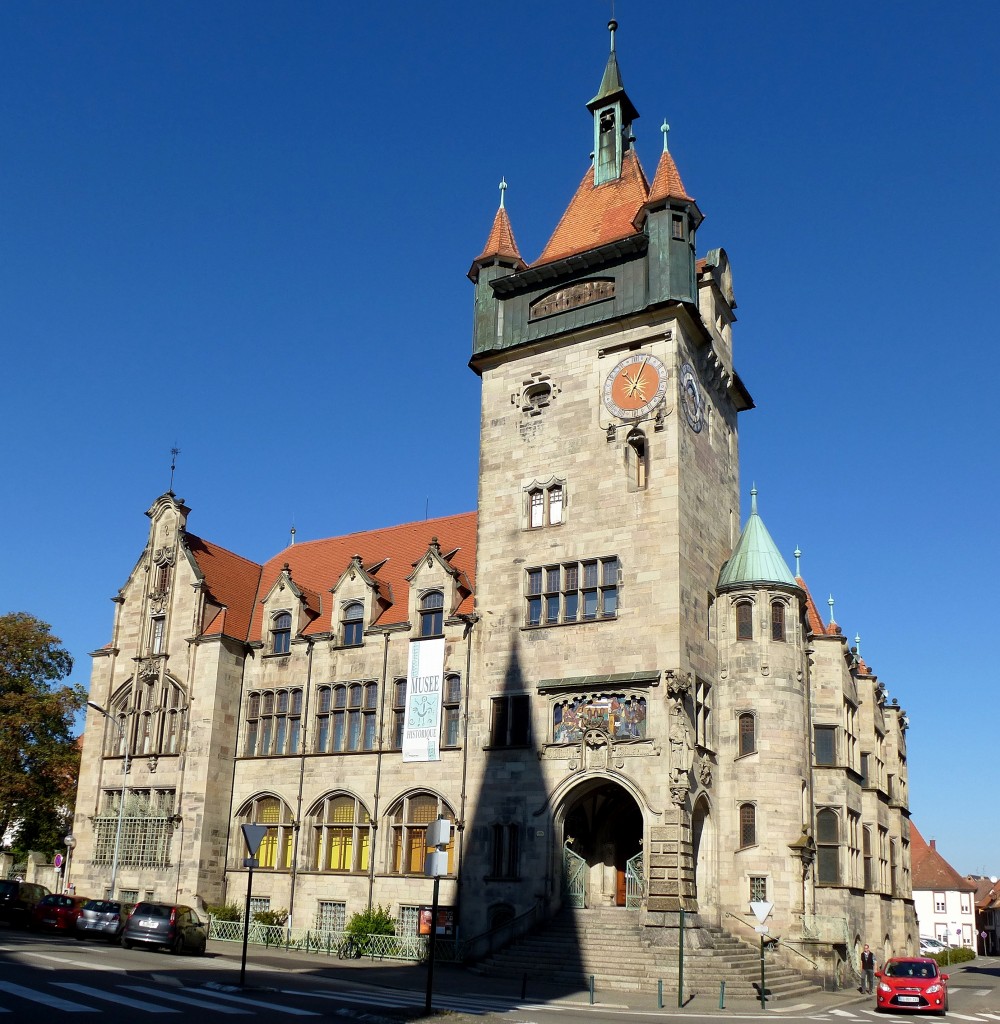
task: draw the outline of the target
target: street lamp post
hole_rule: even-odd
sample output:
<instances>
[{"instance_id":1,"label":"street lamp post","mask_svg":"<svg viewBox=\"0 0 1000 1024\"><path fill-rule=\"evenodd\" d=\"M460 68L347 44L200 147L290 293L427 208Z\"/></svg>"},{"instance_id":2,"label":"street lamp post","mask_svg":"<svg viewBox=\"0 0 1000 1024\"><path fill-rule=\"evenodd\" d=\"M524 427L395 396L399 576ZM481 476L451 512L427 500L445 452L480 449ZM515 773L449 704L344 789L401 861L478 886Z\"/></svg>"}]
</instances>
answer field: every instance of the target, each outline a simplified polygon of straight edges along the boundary
<instances>
[{"instance_id":1,"label":"street lamp post","mask_svg":"<svg viewBox=\"0 0 1000 1024\"><path fill-rule=\"evenodd\" d=\"M64 889L67 893L71 893L71 877L72 857L73 851L76 845L76 839L71 832L65 836L64 843L67 849L66 867L64 878Z\"/></svg>"},{"instance_id":2,"label":"street lamp post","mask_svg":"<svg viewBox=\"0 0 1000 1024\"><path fill-rule=\"evenodd\" d=\"M128 743L124 723L110 714L105 708L93 701L88 701L88 706L116 724L119 728L124 756L123 769L123 776L113 854L109 899L115 898L117 876L128 778L129 762Z\"/></svg>"}]
</instances>

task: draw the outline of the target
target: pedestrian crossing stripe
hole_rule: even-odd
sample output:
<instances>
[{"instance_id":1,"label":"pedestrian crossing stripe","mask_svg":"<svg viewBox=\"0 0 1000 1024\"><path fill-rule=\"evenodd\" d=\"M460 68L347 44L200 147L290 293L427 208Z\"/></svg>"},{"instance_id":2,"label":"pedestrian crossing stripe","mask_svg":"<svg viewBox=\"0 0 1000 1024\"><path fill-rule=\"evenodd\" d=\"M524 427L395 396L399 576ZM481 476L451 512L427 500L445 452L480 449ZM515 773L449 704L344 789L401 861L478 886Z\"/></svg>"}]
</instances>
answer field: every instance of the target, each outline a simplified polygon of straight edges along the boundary
<instances>
[{"instance_id":1,"label":"pedestrian crossing stripe","mask_svg":"<svg viewBox=\"0 0 1000 1024\"><path fill-rule=\"evenodd\" d=\"M40 1003L54 1009L58 1009L68 1012L101 1012L97 1008L78 1003L53 995L11 983L0 981L0 991L34 1002Z\"/></svg>"},{"instance_id":2,"label":"pedestrian crossing stripe","mask_svg":"<svg viewBox=\"0 0 1000 1024\"><path fill-rule=\"evenodd\" d=\"M216 1002L211 1002L205 999L199 999L187 994L164 992L155 988L138 985L124 986L129 991L173 1001L187 1006L210 1009L218 1013L236 1015L244 1014L248 1011L236 1007L232 1007Z\"/></svg>"}]
</instances>

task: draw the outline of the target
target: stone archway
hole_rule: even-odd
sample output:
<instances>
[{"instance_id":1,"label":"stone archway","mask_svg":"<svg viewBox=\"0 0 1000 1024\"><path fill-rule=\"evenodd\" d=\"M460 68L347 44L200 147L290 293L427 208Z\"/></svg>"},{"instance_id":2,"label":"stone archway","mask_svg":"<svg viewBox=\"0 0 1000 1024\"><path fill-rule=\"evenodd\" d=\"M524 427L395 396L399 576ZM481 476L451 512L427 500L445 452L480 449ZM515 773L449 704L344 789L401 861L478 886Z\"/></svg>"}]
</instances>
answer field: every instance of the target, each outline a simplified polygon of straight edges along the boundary
<instances>
[{"instance_id":1,"label":"stone archway","mask_svg":"<svg viewBox=\"0 0 1000 1024\"><path fill-rule=\"evenodd\" d=\"M643 850L643 813L635 799L621 784L605 779L592 779L574 788L563 800L563 839L573 858L580 858L584 889L582 906L626 906L626 874L628 862Z\"/></svg>"}]
</instances>

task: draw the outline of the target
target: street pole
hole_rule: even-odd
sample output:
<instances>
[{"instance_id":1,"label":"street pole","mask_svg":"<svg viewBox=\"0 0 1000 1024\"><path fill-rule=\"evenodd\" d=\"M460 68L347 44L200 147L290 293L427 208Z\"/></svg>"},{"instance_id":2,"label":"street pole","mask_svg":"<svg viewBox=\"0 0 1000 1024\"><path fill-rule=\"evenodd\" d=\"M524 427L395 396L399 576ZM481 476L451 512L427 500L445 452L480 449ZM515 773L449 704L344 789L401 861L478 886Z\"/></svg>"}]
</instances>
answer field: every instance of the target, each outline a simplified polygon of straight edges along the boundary
<instances>
[{"instance_id":1,"label":"street pole","mask_svg":"<svg viewBox=\"0 0 1000 1024\"><path fill-rule=\"evenodd\" d=\"M114 900L115 896L125 805L127 792L129 764L128 742L124 722L114 717L100 705L92 701L88 701L88 706L97 711L107 719L113 720L118 727L122 743L124 757L123 764L123 776L120 797L113 855L109 898Z\"/></svg>"},{"instance_id":2,"label":"street pole","mask_svg":"<svg viewBox=\"0 0 1000 1024\"><path fill-rule=\"evenodd\" d=\"M244 912L244 922L240 980L239 984L242 988L245 982L246 962L247 960L251 897L252 893L252 881L253 869L257 862L254 857L248 857L244 859L244 864L248 869L247 891Z\"/></svg>"},{"instance_id":3,"label":"street pole","mask_svg":"<svg viewBox=\"0 0 1000 1024\"><path fill-rule=\"evenodd\" d=\"M760 937L760 996L761 1010L766 1009L765 969L765 937L763 932Z\"/></svg>"},{"instance_id":4,"label":"street pole","mask_svg":"<svg viewBox=\"0 0 1000 1024\"><path fill-rule=\"evenodd\" d=\"M64 878L64 890L67 894L71 892L71 876L72 856L76 843L75 837L70 833L65 837L64 842L67 849L67 853L66 866Z\"/></svg>"},{"instance_id":5,"label":"street pole","mask_svg":"<svg viewBox=\"0 0 1000 1024\"><path fill-rule=\"evenodd\" d=\"M432 1011L433 980L435 960L436 935L439 903L439 887L440 877L435 874L433 884L431 929L429 939L429 951L425 1001L425 1013L429 1015Z\"/></svg>"}]
</instances>

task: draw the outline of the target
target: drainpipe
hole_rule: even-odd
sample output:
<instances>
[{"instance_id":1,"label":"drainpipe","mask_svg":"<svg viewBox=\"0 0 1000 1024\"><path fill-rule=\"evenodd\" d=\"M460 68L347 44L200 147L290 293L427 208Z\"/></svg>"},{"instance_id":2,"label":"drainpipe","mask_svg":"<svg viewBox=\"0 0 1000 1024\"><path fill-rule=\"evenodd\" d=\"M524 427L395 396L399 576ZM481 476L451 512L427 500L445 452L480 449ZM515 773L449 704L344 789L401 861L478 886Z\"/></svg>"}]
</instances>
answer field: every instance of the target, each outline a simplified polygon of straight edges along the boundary
<instances>
[{"instance_id":1,"label":"drainpipe","mask_svg":"<svg viewBox=\"0 0 1000 1024\"><path fill-rule=\"evenodd\" d=\"M464 839L466 823L468 761L469 753L469 708L471 685L472 634L474 627L480 620L480 616L474 613L461 616L465 624L466 664L463 720L462 759L462 779L460 796L459 819L456 825L458 833L458 843L456 873L455 917L456 925L456 940L459 936L461 929L461 912L462 898Z\"/></svg>"},{"instance_id":2,"label":"drainpipe","mask_svg":"<svg viewBox=\"0 0 1000 1024\"><path fill-rule=\"evenodd\" d=\"M381 690L382 697L380 702L375 785L371 823L372 827L372 840L369 850L368 890L367 908L370 912L373 905L374 877L379 817L380 787L384 746L384 722L385 708L388 692L387 668L390 633L387 629L383 630L384 644Z\"/></svg>"},{"instance_id":3,"label":"drainpipe","mask_svg":"<svg viewBox=\"0 0 1000 1024\"><path fill-rule=\"evenodd\" d=\"M287 929L293 928L293 921L302 816L302 800L303 796L306 742L309 718L308 714L313 664L314 640L309 637L307 653L307 675L303 703L299 742L300 742L300 759L299 776L295 822L293 826L294 834Z\"/></svg>"}]
</instances>

